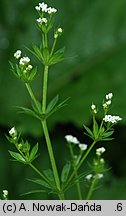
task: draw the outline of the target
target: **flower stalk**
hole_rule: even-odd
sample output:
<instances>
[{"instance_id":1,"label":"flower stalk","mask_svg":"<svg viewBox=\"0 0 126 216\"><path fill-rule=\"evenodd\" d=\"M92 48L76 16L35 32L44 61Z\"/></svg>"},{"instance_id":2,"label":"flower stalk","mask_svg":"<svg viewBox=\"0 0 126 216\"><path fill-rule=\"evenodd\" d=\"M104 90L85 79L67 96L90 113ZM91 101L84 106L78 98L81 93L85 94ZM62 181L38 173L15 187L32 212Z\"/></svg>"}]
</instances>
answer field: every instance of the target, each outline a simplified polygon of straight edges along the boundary
<instances>
[{"instance_id":1,"label":"flower stalk","mask_svg":"<svg viewBox=\"0 0 126 216\"><path fill-rule=\"evenodd\" d=\"M42 110L45 115L46 110L47 96L47 87L48 77L48 73L49 67L46 65L45 64L44 71L43 85L42 93L43 91L42 105Z\"/></svg>"},{"instance_id":2,"label":"flower stalk","mask_svg":"<svg viewBox=\"0 0 126 216\"><path fill-rule=\"evenodd\" d=\"M79 200L82 200L82 195L80 185L80 184L77 180L76 185L78 193ZM74 154L73 149L71 143L69 143L69 147L72 160L74 160ZM78 179L78 174L76 169L76 165L74 163L73 166L75 174L75 178Z\"/></svg>"}]
</instances>

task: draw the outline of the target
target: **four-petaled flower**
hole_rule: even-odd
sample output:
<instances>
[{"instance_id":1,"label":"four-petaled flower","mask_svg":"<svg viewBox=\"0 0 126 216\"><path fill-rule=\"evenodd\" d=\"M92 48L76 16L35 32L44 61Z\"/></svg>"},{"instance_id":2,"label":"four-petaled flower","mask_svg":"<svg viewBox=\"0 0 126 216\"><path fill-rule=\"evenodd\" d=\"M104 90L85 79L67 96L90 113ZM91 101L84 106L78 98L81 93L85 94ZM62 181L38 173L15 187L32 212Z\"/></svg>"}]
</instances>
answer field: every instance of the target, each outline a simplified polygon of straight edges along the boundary
<instances>
[{"instance_id":1,"label":"four-petaled flower","mask_svg":"<svg viewBox=\"0 0 126 216\"><path fill-rule=\"evenodd\" d=\"M80 143L77 138L71 135L66 135L65 138L67 142L75 144L80 144Z\"/></svg>"},{"instance_id":2,"label":"four-petaled flower","mask_svg":"<svg viewBox=\"0 0 126 216\"><path fill-rule=\"evenodd\" d=\"M21 50L17 50L14 54L14 56L17 60L18 59L21 57Z\"/></svg>"},{"instance_id":3,"label":"four-petaled flower","mask_svg":"<svg viewBox=\"0 0 126 216\"><path fill-rule=\"evenodd\" d=\"M103 119L103 121L113 123L111 124L117 123L117 122L122 120L123 119L118 116L106 115L105 116Z\"/></svg>"},{"instance_id":4,"label":"four-petaled flower","mask_svg":"<svg viewBox=\"0 0 126 216\"><path fill-rule=\"evenodd\" d=\"M107 150L103 147L99 147L101 148L96 149L96 155L100 156Z\"/></svg>"},{"instance_id":5,"label":"four-petaled flower","mask_svg":"<svg viewBox=\"0 0 126 216\"><path fill-rule=\"evenodd\" d=\"M23 66L29 63L30 62L30 58L28 57L22 57L19 62L19 64Z\"/></svg>"}]
</instances>

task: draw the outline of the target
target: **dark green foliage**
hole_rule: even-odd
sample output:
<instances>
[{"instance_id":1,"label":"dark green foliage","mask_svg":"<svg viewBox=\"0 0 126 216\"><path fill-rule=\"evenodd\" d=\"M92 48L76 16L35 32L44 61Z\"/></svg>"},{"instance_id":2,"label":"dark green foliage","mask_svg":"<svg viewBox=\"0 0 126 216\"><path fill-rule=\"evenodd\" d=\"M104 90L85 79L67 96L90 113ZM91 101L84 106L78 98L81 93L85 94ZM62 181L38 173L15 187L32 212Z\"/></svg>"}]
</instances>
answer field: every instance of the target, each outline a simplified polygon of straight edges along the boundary
<instances>
[{"instance_id":1,"label":"dark green foliage","mask_svg":"<svg viewBox=\"0 0 126 216\"><path fill-rule=\"evenodd\" d=\"M50 130L58 123L66 124L70 123L78 128L90 122L90 113L88 108L92 102L99 104L104 94L111 91L114 93L113 110L113 114L120 114L125 124L126 106L126 99L125 101L126 90L125 86L126 80L126 29L126 4L125 0L112 0L103 1L99 0L91 1L75 0L66 2L65 0L51 3L58 8L58 12L57 23L59 20L65 30L65 34L61 41L61 48L65 43L66 51L66 60L50 71L50 81L48 94L51 100L59 91L61 100L70 96L69 106L63 111L57 112L56 118L50 118ZM10 71L10 67L8 63L9 59L13 59L13 54L17 48L23 49L24 46L28 46L31 42L37 44L40 39L36 32L35 21L33 14L34 5L39 1L32 2L29 7L29 1L15 1L12 6L11 1L5 1L1 0L0 30L1 28L0 55L1 68L0 75L0 97L1 101L0 112L0 121L1 127L9 128L13 125L17 125L27 135L36 136L40 136L41 130L39 123L29 117L23 117L17 113L13 107L16 105L20 106L29 107L30 101L28 103L26 89L22 87L22 83L15 78ZM125 194L125 179L117 180L110 176L104 187L94 195L94 200L101 196L105 199L126 199ZM12 189L11 181L15 181L14 177L17 172L20 177L22 172L21 168L15 166L15 170L11 174L12 179L8 181L7 177L6 170L10 165L6 156L6 150L4 153L4 139L1 143L1 167L2 173L1 180L2 184L1 189L5 188L8 182L8 187ZM40 100L41 94L41 76L42 68L40 64L37 79L32 83L36 90L36 95ZM20 193L20 186L25 189L25 183L23 186L19 177L18 185L15 190L15 194ZM109 132L109 134L102 134L102 138L107 141L113 132ZM57 141L55 145L60 149L64 143ZM23 108L22 111L33 114L28 108ZM90 137L93 133L85 126L84 126ZM98 119L102 118L102 114L98 113ZM122 166L121 170L125 170L125 162ZM57 152L57 160L61 159ZM63 159L64 157L64 148L62 148ZM53 108L51 112L55 111L56 107ZM118 143L121 147L121 139ZM18 156L11 152L14 157ZM40 55L41 60L44 58ZM62 7L62 12L59 11ZM48 163L47 159L45 158L46 162ZM18 68L17 73L19 74Z\"/></svg>"}]
</instances>

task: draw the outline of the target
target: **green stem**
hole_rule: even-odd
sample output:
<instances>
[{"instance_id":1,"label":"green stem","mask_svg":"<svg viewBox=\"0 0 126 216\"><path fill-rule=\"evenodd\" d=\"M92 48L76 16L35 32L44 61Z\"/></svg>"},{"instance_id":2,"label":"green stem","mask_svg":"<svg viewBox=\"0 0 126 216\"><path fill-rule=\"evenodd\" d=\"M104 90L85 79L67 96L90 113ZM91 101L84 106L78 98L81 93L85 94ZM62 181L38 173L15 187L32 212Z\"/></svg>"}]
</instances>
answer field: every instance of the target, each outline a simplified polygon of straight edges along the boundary
<instances>
[{"instance_id":1,"label":"green stem","mask_svg":"<svg viewBox=\"0 0 126 216\"><path fill-rule=\"evenodd\" d=\"M79 200L82 200L82 195L81 191L80 184L79 182L76 182L76 185L78 193ZM71 154L72 159L74 159L74 154L73 149L71 145L71 143L69 143L70 154ZM76 170L76 166L73 166L75 174L76 180L78 178L78 174Z\"/></svg>"},{"instance_id":2,"label":"green stem","mask_svg":"<svg viewBox=\"0 0 126 216\"><path fill-rule=\"evenodd\" d=\"M46 106L47 94L47 87L48 73L48 67L49 66L45 65L44 71L44 75L43 86L43 90L42 88L43 94L42 107L43 112L44 114L46 110Z\"/></svg>"},{"instance_id":3,"label":"green stem","mask_svg":"<svg viewBox=\"0 0 126 216\"><path fill-rule=\"evenodd\" d=\"M53 171L56 184L57 188L59 192L61 191L60 184L60 182L58 172L56 165L56 164L53 151L50 138L49 135L48 129L47 126L46 121L41 121L43 128L44 133L47 145L49 155ZM60 199L63 199L63 194L59 194Z\"/></svg>"},{"instance_id":4,"label":"green stem","mask_svg":"<svg viewBox=\"0 0 126 216\"><path fill-rule=\"evenodd\" d=\"M98 135L98 137L100 133L104 123L104 121L102 119L99 130ZM104 116L107 114L107 111L105 111Z\"/></svg>"},{"instance_id":5,"label":"green stem","mask_svg":"<svg viewBox=\"0 0 126 216\"><path fill-rule=\"evenodd\" d=\"M50 184L49 180L46 178L47 177L43 175L32 163L28 163L28 164L37 174L41 176L41 178L42 178L49 184ZM17 149L22 156L25 160L26 161L27 161L27 157L23 154L21 150L20 151L16 145L16 147Z\"/></svg>"},{"instance_id":6,"label":"green stem","mask_svg":"<svg viewBox=\"0 0 126 216\"><path fill-rule=\"evenodd\" d=\"M76 171L78 171L78 170L89 154L92 149L96 143L95 139L91 145L82 158L76 168ZM72 180L76 173L74 170L73 172L69 178L68 181L68 183Z\"/></svg>"},{"instance_id":7,"label":"green stem","mask_svg":"<svg viewBox=\"0 0 126 216\"><path fill-rule=\"evenodd\" d=\"M42 178L49 184L50 184L49 180L37 169L34 165L30 163L29 165L40 177L41 175L41 179Z\"/></svg>"},{"instance_id":8,"label":"green stem","mask_svg":"<svg viewBox=\"0 0 126 216\"><path fill-rule=\"evenodd\" d=\"M48 48L48 44L47 33L43 34L45 35L45 47Z\"/></svg>"},{"instance_id":9,"label":"green stem","mask_svg":"<svg viewBox=\"0 0 126 216\"><path fill-rule=\"evenodd\" d=\"M92 149L96 143L95 139L91 145L82 158L79 163L77 167L77 171L78 170L87 157Z\"/></svg>"},{"instance_id":10,"label":"green stem","mask_svg":"<svg viewBox=\"0 0 126 216\"><path fill-rule=\"evenodd\" d=\"M51 142L47 126L46 121L46 120L42 121L41 122L43 128L44 134L46 141L47 146L50 159L52 168L54 175L55 180L57 188L59 192L58 196L59 196L60 199L64 199L64 195L61 190L60 186L60 182L57 168L54 155ZM42 109L44 114L46 112L46 108L47 92L47 88L48 74L48 70L49 68L46 64L44 70L43 88L43 94Z\"/></svg>"},{"instance_id":11,"label":"green stem","mask_svg":"<svg viewBox=\"0 0 126 216\"><path fill-rule=\"evenodd\" d=\"M31 88L29 83L24 84L26 85L28 91L30 96L34 103L39 112L41 112L39 105L37 102L37 101Z\"/></svg>"},{"instance_id":12,"label":"green stem","mask_svg":"<svg viewBox=\"0 0 126 216\"><path fill-rule=\"evenodd\" d=\"M53 44L50 55L51 57L53 53L56 45L57 39L58 38L55 38Z\"/></svg>"},{"instance_id":13,"label":"green stem","mask_svg":"<svg viewBox=\"0 0 126 216\"><path fill-rule=\"evenodd\" d=\"M42 41L42 47L45 48L45 46L44 35L41 29Z\"/></svg>"},{"instance_id":14,"label":"green stem","mask_svg":"<svg viewBox=\"0 0 126 216\"><path fill-rule=\"evenodd\" d=\"M97 175L95 175L90 188L86 198L86 200L90 200L91 197L95 186L97 181Z\"/></svg>"}]
</instances>

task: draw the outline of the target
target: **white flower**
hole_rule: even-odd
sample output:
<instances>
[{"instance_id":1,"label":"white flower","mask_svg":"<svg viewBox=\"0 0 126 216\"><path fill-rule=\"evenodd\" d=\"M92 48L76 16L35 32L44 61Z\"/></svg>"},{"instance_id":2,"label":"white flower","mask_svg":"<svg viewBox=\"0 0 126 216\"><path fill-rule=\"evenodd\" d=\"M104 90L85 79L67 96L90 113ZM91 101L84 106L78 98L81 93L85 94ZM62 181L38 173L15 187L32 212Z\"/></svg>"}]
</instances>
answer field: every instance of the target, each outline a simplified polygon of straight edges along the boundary
<instances>
[{"instance_id":1,"label":"white flower","mask_svg":"<svg viewBox=\"0 0 126 216\"><path fill-rule=\"evenodd\" d=\"M55 39L59 37L59 35L60 37L63 31L62 28L58 28L54 34L54 37Z\"/></svg>"},{"instance_id":2,"label":"white flower","mask_svg":"<svg viewBox=\"0 0 126 216\"><path fill-rule=\"evenodd\" d=\"M92 180L90 179L94 176L92 174L88 174L85 178L88 180Z\"/></svg>"},{"instance_id":3,"label":"white flower","mask_svg":"<svg viewBox=\"0 0 126 216\"><path fill-rule=\"evenodd\" d=\"M17 136L17 132L14 126L13 129L12 127L10 131L9 129L9 132L10 136L16 137Z\"/></svg>"},{"instance_id":4,"label":"white flower","mask_svg":"<svg viewBox=\"0 0 126 216\"><path fill-rule=\"evenodd\" d=\"M66 135L65 138L67 141L68 142L75 144L80 144L80 143L77 138L72 136L73 135Z\"/></svg>"},{"instance_id":5,"label":"white flower","mask_svg":"<svg viewBox=\"0 0 126 216\"><path fill-rule=\"evenodd\" d=\"M21 57L21 50L17 50L14 54L14 56L17 60L18 59Z\"/></svg>"},{"instance_id":6,"label":"white flower","mask_svg":"<svg viewBox=\"0 0 126 216\"><path fill-rule=\"evenodd\" d=\"M39 24L43 24L43 23L47 24L47 22L48 22L46 18L39 18L36 20Z\"/></svg>"},{"instance_id":7,"label":"white flower","mask_svg":"<svg viewBox=\"0 0 126 216\"><path fill-rule=\"evenodd\" d=\"M110 93L106 95L106 100L111 100L113 96L113 95L114 94Z\"/></svg>"},{"instance_id":8,"label":"white flower","mask_svg":"<svg viewBox=\"0 0 126 216\"><path fill-rule=\"evenodd\" d=\"M103 105L104 110L105 109L109 107L108 106L105 102Z\"/></svg>"},{"instance_id":9,"label":"white flower","mask_svg":"<svg viewBox=\"0 0 126 216\"><path fill-rule=\"evenodd\" d=\"M47 3L46 5L43 1L42 3L39 3L39 6L42 12L47 12Z\"/></svg>"},{"instance_id":10,"label":"white flower","mask_svg":"<svg viewBox=\"0 0 126 216\"><path fill-rule=\"evenodd\" d=\"M27 70L31 70L33 67L32 65L28 65Z\"/></svg>"},{"instance_id":11,"label":"white flower","mask_svg":"<svg viewBox=\"0 0 126 216\"><path fill-rule=\"evenodd\" d=\"M96 105L92 104L91 107L92 110L96 109Z\"/></svg>"},{"instance_id":12,"label":"white flower","mask_svg":"<svg viewBox=\"0 0 126 216\"><path fill-rule=\"evenodd\" d=\"M82 151L85 151L87 149L87 145L85 144L81 144L80 142L79 147Z\"/></svg>"},{"instance_id":13,"label":"white flower","mask_svg":"<svg viewBox=\"0 0 126 216\"><path fill-rule=\"evenodd\" d=\"M63 32L62 28L58 28L57 31L58 33L62 33Z\"/></svg>"},{"instance_id":14,"label":"white flower","mask_svg":"<svg viewBox=\"0 0 126 216\"><path fill-rule=\"evenodd\" d=\"M6 190L1 191L3 192L3 195L4 199L7 199L8 193L8 191Z\"/></svg>"},{"instance_id":15,"label":"white flower","mask_svg":"<svg viewBox=\"0 0 126 216\"><path fill-rule=\"evenodd\" d=\"M98 175L97 173L97 178L100 179L104 177L105 176L101 173L99 173Z\"/></svg>"},{"instance_id":16,"label":"white flower","mask_svg":"<svg viewBox=\"0 0 126 216\"><path fill-rule=\"evenodd\" d=\"M35 6L35 8L38 12L39 11L41 10L40 6Z\"/></svg>"},{"instance_id":17,"label":"white flower","mask_svg":"<svg viewBox=\"0 0 126 216\"><path fill-rule=\"evenodd\" d=\"M91 107L91 109L95 115L97 112L96 105L92 104Z\"/></svg>"},{"instance_id":18,"label":"white flower","mask_svg":"<svg viewBox=\"0 0 126 216\"><path fill-rule=\"evenodd\" d=\"M108 105L112 104L111 103L111 100L109 100L105 103Z\"/></svg>"},{"instance_id":19,"label":"white flower","mask_svg":"<svg viewBox=\"0 0 126 216\"><path fill-rule=\"evenodd\" d=\"M20 60L19 64L23 66L28 63L30 62L30 58L28 57L22 57Z\"/></svg>"},{"instance_id":20,"label":"white flower","mask_svg":"<svg viewBox=\"0 0 126 216\"><path fill-rule=\"evenodd\" d=\"M29 72L33 67L33 66L29 64L25 69L24 71L23 69L23 73L25 73L25 74Z\"/></svg>"},{"instance_id":21,"label":"white flower","mask_svg":"<svg viewBox=\"0 0 126 216\"><path fill-rule=\"evenodd\" d=\"M35 9L38 11L47 12L47 3L46 5L43 1L43 3L39 3L39 6L35 6Z\"/></svg>"},{"instance_id":22,"label":"white flower","mask_svg":"<svg viewBox=\"0 0 126 216\"><path fill-rule=\"evenodd\" d=\"M117 122L122 120L123 119L118 116L106 115L105 116L103 119L105 122L110 122L114 124L114 123L118 123Z\"/></svg>"},{"instance_id":23,"label":"white flower","mask_svg":"<svg viewBox=\"0 0 126 216\"><path fill-rule=\"evenodd\" d=\"M47 13L50 14L58 12L57 11L57 9L49 7L48 9L47 7Z\"/></svg>"},{"instance_id":24,"label":"white flower","mask_svg":"<svg viewBox=\"0 0 126 216\"><path fill-rule=\"evenodd\" d=\"M102 154L107 150L103 147L96 149L96 155L101 156L101 154Z\"/></svg>"}]
</instances>

